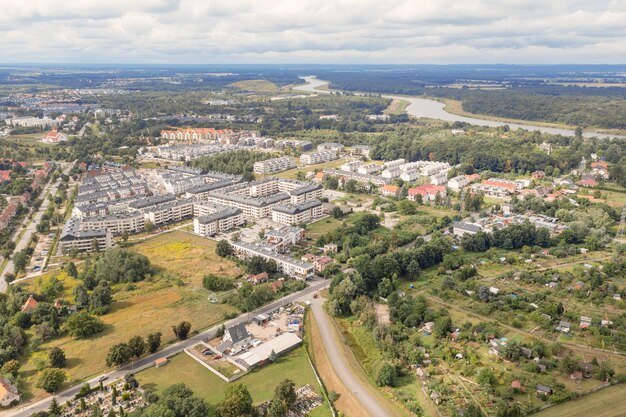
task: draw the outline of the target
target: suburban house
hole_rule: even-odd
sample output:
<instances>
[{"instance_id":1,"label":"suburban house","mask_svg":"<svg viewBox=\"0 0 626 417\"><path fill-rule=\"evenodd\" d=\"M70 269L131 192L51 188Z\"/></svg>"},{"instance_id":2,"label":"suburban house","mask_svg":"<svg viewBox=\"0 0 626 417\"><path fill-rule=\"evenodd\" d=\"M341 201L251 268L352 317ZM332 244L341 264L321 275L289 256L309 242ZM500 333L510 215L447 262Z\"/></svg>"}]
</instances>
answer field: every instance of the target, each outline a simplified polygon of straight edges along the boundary
<instances>
[{"instance_id":1,"label":"suburban house","mask_svg":"<svg viewBox=\"0 0 626 417\"><path fill-rule=\"evenodd\" d=\"M415 187L409 189L407 199L414 201L418 201L418 195L421 196L422 203L429 203L435 201L438 194L442 198L446 198L446 187L441 185L426 184Z\"/></svg>"},{"instance_id":2,"label":"suburban house","mask_svg":"<svg viewBox=\"0 0 626 417\"><path fill-rule=\"evenodd\" d=\"M0 406L5 407L11 406L10 405L15 402L19 402L21 398L17 387L8 380L4 378L0 378Z\"/></svg>"},{"instance_id":3,"label":"suburban house","mask_svg":"<svg viewBox=\"0 0 626 417\"><path fill-rule=\"evenodd\" d=\"M31 313L35 311L38 305L38 303L31 294L28 298L22 307L21 312L27 313Z\"/></svg>"},{"instance_id":4,"label":"suburban house","mask_svg":"<svg viewBox=\"0 0 626 417\"><path fill-rule=\"evenodd\" d=\"M268 280L268 276L267 272L261 272L261 273L254 275L255 274L250 274L246 276L246 280L254 285L255 285L266 282Z\"/></svg>"},{"instance_id":5,"label":"suburban house","mask_svg":"<svg viewBox=\"0 0 626 417\"><path fill-rule=\"evenodd\" d=\"M387 184L380 188L380 194L384 196L397 197L400 195L401 189L400 187L392 185Z\"/></svg>"},{"instance_id":6,"label":"suburban house","mask_svg":"<svg viewBox=\"0 0 626 417\"><path fill-rule=\"evenodd\" d=\"M217 348L217 350L223 353L227 350L229 350L231 354L235 354L241 351L243 347L249 344L252 339L252 335L248 331L243 323L241 323L226 329L223 337L222 342Z\"/></svg>"},{"instance_id":7,"label":"suburban house","mask_svg":"<svg viewBox=\"0 0 626 417\"><path fill-rule=\"evenodd\" d=\"M314 259L313 263L317 272L323 272L326 268L329 265L334 261L328 256L322 256L315 259Z\"/></svg>"},{"instance_id":8,"label":"suburban house","mask_svg":"<svg viewBox=\"0 0 626 417\"><path fill-rule=\"evenodd\" d=\"M52 129L51 131L47 133L44 137L42 137L41 141L45 143L54 144L67 141L67 139L66 135L61 132L60 131L59 133L57 129Z\"/></svg>"}]
</instances>

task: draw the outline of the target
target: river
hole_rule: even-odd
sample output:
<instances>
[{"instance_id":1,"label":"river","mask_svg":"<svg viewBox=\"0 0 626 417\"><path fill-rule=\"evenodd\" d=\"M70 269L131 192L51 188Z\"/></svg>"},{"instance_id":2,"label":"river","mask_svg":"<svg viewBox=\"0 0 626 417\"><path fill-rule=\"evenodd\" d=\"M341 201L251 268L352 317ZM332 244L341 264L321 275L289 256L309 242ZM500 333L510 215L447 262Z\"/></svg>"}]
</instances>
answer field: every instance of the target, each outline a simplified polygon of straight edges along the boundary
<instances>
[{"instance_id":1,"label":"river","mask_svg":"<svg viewBox=\"0 0 626 417\"><path fill-rule=\"evenodd\" d=\"M445 104L435 100L414 96L408 96L386 95L381 95L386 98L404 100L410 102L406 109L408 115L420 118L428 118L437 119L449 122L459 121L481 126L496 127L507 125L512 129L523 129L532 131L537 130L543 133L556 134L567 136L574 136L574 130L559 128L534 125L530 123L519 124L515 123L508 123L476 118L462 116L450 113L444 109ZM329 84L328 81L321 80L313 76L300 77L308 84L294 87L294 90L324 94L329 94L332 90L319 90L318 88ZM584 131L582 136L587 137L607 138L622 137L626 136L590 131Z\"/></svg>"}]
</instances>

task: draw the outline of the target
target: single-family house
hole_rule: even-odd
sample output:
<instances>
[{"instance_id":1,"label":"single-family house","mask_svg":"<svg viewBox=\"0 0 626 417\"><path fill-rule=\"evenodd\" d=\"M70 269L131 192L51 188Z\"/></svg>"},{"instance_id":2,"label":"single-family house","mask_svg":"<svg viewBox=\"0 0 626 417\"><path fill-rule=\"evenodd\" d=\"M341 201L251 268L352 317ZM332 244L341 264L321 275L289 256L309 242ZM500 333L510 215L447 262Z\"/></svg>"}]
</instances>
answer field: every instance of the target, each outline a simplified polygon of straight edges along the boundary
<instances>
[{"instance_id":1,"label":"single-family house","mask_svg":"<svg viewBox=\"0 0 626 417\"><path fill-rule=\"evenodd\" d=\"M21 397L17 388L10 380L0 377L0 406L7 407L16 402L19 402Z\"/></svg>"},{"instance_id":2,"label":"single-family house","mask_svg":"<svg viewBox=\"0 0 626 417\"><path fill-rule=\"evenodd\" d=\"M223 353L228 350L230 350L231 354L235 354L241 351L243 347L249 344L252 338L252 336L248 331L243 323L240 323L236 325L226 329L223 337L222 342L218 347L217 350Z\"/></svg>"}]
</instances>

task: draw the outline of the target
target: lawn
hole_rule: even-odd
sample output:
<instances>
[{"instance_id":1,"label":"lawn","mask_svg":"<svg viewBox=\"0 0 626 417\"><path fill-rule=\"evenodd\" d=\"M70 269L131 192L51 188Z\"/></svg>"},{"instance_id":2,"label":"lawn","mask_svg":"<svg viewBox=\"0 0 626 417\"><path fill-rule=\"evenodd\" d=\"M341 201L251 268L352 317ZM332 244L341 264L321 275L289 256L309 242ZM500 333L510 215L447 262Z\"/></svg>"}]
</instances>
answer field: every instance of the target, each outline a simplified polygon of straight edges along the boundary
<instances>
[{"instance_id":1,"label":"lawn","mask_svg":"<svg viewBox=\"0 0 626 417\"><path fill-rule=\"evenodd\" d=\"M220 258L215 254L216 242L180 230L176 230L132 245L129 248L148 257L153 264L183 279L195 287L201 287L202 278L209 273L217 274L223 276L235 277L240 274L234 262Z\"/></svg>"},{"instance_id":2,"label":"lawn","mask_svg":"<svg viewBox=\"0 0 626 417\"><path fill-rule=\"evenodd\" d=\"M148 369L138 374L137 377L143 387L159 392L171 385L177 383L184 383L193 390L196 395L203 398L211 405L215 405L222 399L227 383L202 366L185 354L179 354L169 359L171 360L165 367ZM311 384L319 394L320 389L308 360L304 347L299 347L274 363L252 372L237 380L247 386L255 403L260 403L271 399L275 388L281 381L287 378L293 381L297 387L307 384ZM317 408L324 410L315 410L314 416L330 416L330 411L325 404Z\"/></svg>"},{"instance_id":3,"label":"lawn","mask_svg":"<svg viewBox=\"0 0 626 417\"><path fill-rule=\"evenodd\" d=\"M598 417L616 417L624 415L624 400L626 397L626 384L620 384L615 386L606 388L599 391L571 401L548 408L533 415L539 417L585 417L589 416Z\"/></svg>"}]
</instances>

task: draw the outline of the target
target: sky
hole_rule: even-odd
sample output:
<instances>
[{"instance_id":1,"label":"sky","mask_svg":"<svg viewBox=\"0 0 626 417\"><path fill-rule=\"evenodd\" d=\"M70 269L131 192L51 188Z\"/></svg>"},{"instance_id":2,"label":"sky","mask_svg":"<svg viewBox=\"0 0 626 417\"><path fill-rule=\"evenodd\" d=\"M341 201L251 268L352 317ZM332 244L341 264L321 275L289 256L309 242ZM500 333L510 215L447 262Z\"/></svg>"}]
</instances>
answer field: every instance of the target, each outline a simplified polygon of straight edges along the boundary
<instances>
[{"instance_id":1,"label":"sky","mask_svg":"<svg viewBox=\"0 0 626 417\"><path fill-rule=\"evenodd\" d=\"M626 63L626 0L218 0L0 0L0 63L171 63L180 64L253 63L362 64L451 64L474 63L550 64L565 63Z\"/></svg>"}]
</instances>

